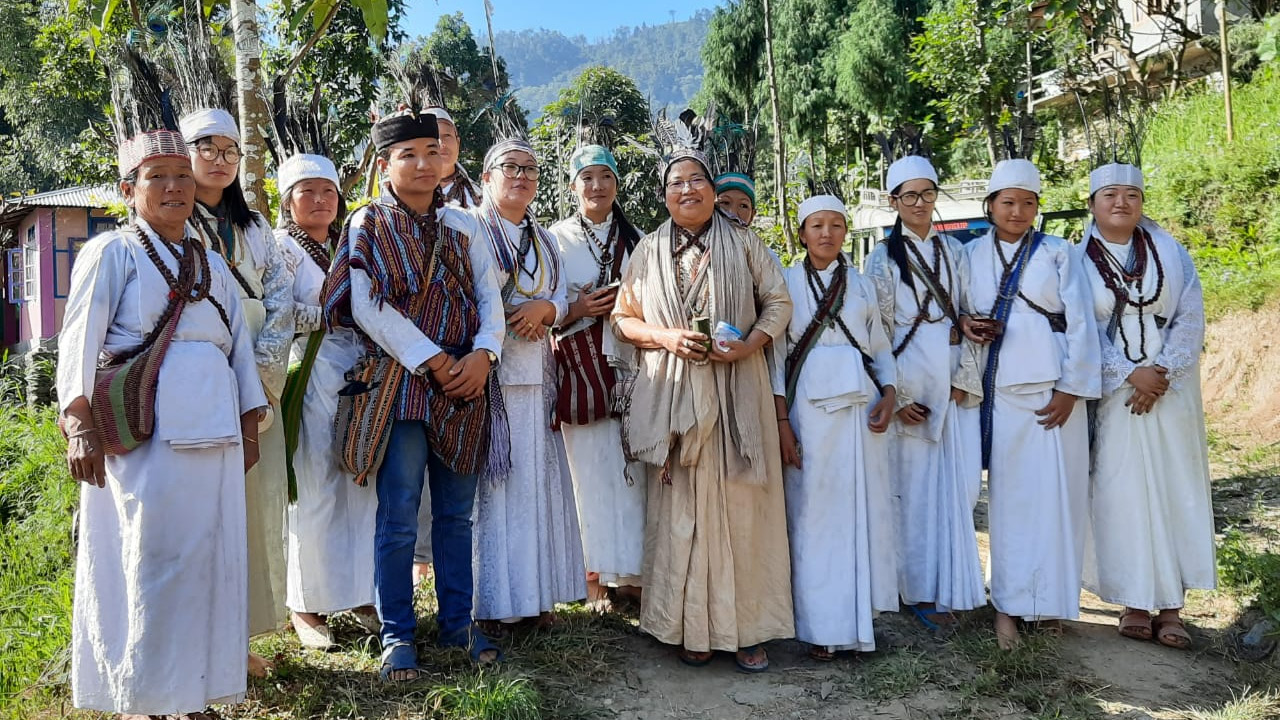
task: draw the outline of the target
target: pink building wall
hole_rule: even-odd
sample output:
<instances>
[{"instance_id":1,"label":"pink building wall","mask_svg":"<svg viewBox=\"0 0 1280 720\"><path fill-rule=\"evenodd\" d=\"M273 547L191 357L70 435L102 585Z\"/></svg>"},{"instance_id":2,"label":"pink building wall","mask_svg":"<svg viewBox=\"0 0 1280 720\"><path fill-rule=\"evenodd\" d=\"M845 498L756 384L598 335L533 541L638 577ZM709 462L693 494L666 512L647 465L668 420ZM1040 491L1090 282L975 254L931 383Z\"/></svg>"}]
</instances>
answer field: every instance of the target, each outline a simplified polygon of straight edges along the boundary
<instances>
[{"instance_id":1,"label":"pink building wall","mask_svg":"<svg viewBox=\"0 0 1280 720\"><path fill-rule=\"evenodd\" d=\"M58 208L36 208L16 228L18 247L26 247L31 228L35 227L35 244L38 256L38 268L34 293L17 306L18 329L17 344L30 343L52 337L60 330L76 252L91 235L114 225L114 220L98 209L62 207Z\"/></svg>"}]
</instances>

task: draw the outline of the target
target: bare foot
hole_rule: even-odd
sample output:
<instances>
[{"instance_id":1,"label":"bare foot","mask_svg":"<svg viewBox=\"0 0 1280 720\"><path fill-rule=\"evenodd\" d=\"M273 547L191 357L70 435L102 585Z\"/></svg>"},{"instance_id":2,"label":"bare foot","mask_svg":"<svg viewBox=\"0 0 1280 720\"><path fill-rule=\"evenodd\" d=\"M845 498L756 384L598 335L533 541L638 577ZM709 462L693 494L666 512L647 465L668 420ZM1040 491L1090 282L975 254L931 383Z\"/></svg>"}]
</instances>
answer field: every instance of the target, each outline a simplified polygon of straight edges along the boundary
<instances>
[{"instance_id":1,"label":"bare foot","mask_svg":"<svg viewBox=\"0 0 1280 720\"><path fill-rule=\"evenodd\" d=\"M252 652L248 652L248 672L249 676L257 678L266 678L275 667L274 663Z\"/></svg>"},{"instance_id":2,"label":"bare foot","mask_svg":"<svg viewBox=\"0 0 1280 720\"><path fill-rule=\"evenodd\" d=\"M1021 645L1021 639L1019 636L1016 621L1011 617L1005 613L997 612L994 624L997 637L998 644L1001 650L1009 651Z\"/></svg>"}]
</instances>

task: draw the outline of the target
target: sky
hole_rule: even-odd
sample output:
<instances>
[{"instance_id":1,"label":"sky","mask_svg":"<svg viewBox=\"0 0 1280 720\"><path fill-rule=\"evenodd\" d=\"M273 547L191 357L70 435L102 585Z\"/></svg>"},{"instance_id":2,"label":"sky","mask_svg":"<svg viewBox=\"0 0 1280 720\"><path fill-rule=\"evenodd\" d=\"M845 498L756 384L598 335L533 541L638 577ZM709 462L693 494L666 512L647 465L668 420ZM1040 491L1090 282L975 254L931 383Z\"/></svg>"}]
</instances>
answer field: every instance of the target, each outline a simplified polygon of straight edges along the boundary
<instances>
[{"instance_id":1,"label":"sky","mask_svg":"<svg viewBox=\"0 0 1280 720\"><path fill-rule=\"evenodd\" d=\"M542 28L559 31L568 36L583 35L592 40L607 36L618 26L655 25L671 22L673 18L677 21L686 20L698 10L722 4L718 0L572 0L490 0L494 6L493 24L495 32ZM429 34L442 14L461 11L478 39L485 37L484 0L409 0L404 26L410 37Z\"/></svg>"}]
</instances>

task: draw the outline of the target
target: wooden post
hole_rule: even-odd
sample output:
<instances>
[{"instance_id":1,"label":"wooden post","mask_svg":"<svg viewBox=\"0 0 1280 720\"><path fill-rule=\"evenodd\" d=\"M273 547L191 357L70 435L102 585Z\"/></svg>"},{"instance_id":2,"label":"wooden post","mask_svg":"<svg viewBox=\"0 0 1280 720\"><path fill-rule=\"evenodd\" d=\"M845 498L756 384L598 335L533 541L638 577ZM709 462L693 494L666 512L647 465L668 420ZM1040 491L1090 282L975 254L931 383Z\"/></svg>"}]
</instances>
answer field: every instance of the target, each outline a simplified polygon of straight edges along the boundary
<instances>
[{"instance_id":1,"label":"wooden post","mask_svg":"<svg viewBox=\"0 0 1280 720\"><path fill-rule=\"evenodd\" d=\"M1223 79L1224 107L1227 143L1232 143L1234 139L1234 130L1230 68L1230 58L1228 40L1227 8L1225 0L1217 0L1217 8L1220 36L1221 71Z\"/></svg>"}]
</instances>

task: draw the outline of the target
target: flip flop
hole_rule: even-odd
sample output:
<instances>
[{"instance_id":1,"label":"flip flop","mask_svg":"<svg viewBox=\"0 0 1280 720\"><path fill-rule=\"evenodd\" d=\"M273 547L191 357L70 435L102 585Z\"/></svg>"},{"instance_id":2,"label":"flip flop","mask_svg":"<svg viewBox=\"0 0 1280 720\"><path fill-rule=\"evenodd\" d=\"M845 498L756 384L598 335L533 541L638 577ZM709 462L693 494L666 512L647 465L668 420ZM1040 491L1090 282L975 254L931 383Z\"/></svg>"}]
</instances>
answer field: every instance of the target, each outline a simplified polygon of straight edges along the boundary
<instances>
[{"instance_id":1,"label":"flip flop","mask_svg":"<svg viewBox=\"0 0 1280 720\"><path fill-rule=\"evenodd\" d=\"M938 632L942 629L939 624L929 619L929 615L937 615L936 607L933 612L927 612L920 609L918 605L909 605L910 608L917 619L926 629L932 632Z\"/></svg>"},{"instance_id":2,"label":"flip flop","mask_svg":"<svg viewBox=\"0 0 1280 720\"><path fill-rule=\"evenodd\" d=\"M678 652L677 656L681 663L693 667L702 667L708 665L712 660L714 656L714 652L710 651L692 651L682 647Z\"/></svg>"},{"instance_id":3,"label":"flip flop","mask_svg":"<svg viewBox=\"0 0 1280 720\"><path fill-rule=\"evenodd\" d=\"M417 663L416 651L413 645L408 643L401 643L394 646L384 654L379 676L384 683L406 683L413 682L421 678L422 673ZM413 677L398 680L392 679L391 674L400 671L412 671Z\"/></svg>"},{"instance_id":4,"label":"flip flop","mask_svg":"<svg viewBox=\"0 0 1280 720\"><path fill-rule=\"evenodd\" d=\"M755 674L766 672L769 668L769 661L766 653L763 664L750 664L743 661L743 654L750 655L762 647L758 644L749 646L740 648L735 654L735 662L739 670L744 673Z\"/></svg>"},{"instance_id":5,"label":"flip flop","mask_svg":"<svg viewBox=\"0 0 1280 720\"><path fill-rule=\"evenodd\" d=\"M481 629L472 623L456 633L447 640L442 639L440 644L445 647L459 647L465 649L473 663L482 667L496 664L503 661L505 657L501 648L494 644ZM489 651L494 651L495 655L492 659L484 660L480 656Z\"/></svg>"}]
</instances>

